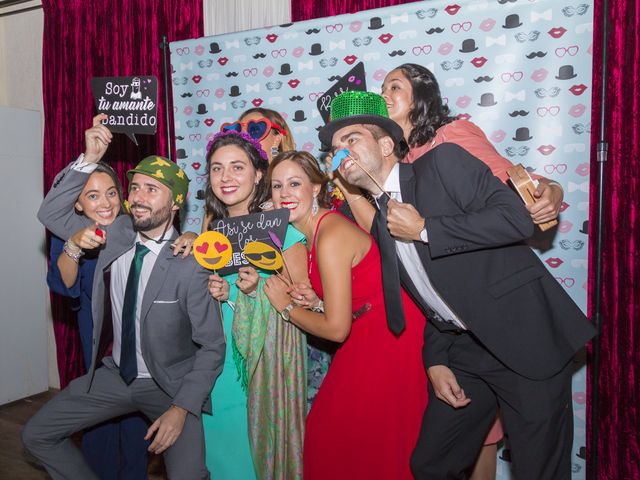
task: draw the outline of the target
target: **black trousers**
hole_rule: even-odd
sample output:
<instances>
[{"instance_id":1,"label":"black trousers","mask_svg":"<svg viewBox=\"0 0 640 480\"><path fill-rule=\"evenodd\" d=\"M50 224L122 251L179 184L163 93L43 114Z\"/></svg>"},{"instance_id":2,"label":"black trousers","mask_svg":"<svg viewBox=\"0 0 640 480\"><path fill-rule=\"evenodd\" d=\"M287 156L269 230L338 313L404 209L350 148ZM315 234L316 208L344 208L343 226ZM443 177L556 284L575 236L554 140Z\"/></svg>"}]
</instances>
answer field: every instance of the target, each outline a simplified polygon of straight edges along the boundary
<instances>
[{"instance_id":1,"label":"black trousers","mask_svg":"<svg viewBox=\"0 0 640 480\"><path fill-rule=\"evenodd\" d=\"M573 416L571 398L572 361L556 375L546 380L530 380L510 370L490 353L469 333L450 333L454 341L449 351L449 367L454 373L459 384L471 401L467 407L455 409L437 398L429 383L429 402L424 415L418 442L411 459L411 466L416 480L466 479L500 407L505 431L509 438L514 475L517 480L559 480L571 478L571 464L570 459L573 434Z\"/></svg>"}]
</instances>

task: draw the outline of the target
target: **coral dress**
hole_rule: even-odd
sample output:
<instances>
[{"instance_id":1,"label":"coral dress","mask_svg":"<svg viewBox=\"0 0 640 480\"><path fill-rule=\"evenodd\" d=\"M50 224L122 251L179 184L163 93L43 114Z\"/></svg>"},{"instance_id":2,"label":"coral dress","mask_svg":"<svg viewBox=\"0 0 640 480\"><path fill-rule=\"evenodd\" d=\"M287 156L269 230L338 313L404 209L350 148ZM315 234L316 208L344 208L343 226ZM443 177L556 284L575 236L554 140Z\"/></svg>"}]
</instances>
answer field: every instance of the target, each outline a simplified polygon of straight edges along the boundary
<instances>
[{"instance_id":1,"label":"coral dress","mask_svg":"<svg viewBox=\"0 0 640 480\"><path fill-rule=\"evenodd\" d=\"M304 476L306 480L411 479L409 459L417 440L422 418L427 402L427 381L421 356L425 318L403 290L403 299L405 310L406 328L397 339L387 327L383 296L380 257L376 243L372 239L371 248L365 256L352 270L352 310L354 318L350 335L337 351L307 419L304 449ZM322 298L322 286L317 262L315 235L310 257L310 279L315 292ZM318 226L327 215L338 214L330 211L319 220Z\"/></svg>"}]
</instances>

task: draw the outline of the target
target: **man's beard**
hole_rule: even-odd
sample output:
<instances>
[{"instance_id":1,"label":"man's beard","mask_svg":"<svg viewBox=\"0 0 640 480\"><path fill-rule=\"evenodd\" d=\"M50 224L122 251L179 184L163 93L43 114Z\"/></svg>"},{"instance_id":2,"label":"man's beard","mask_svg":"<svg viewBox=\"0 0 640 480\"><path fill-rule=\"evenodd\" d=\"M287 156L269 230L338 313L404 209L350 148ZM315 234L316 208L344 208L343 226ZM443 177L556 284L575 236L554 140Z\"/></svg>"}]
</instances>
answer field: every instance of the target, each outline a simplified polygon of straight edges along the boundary
<instances>
[{"instance_id":1,"label":"man's beard","mask_svg":"<svg viewBox=\"0 0 640 480\"><path fill-rule=\"evenodd\" d=\"M166 224L170 221L171 215L171 205L169 204L156 211L152 211L150 208L137 204L131 205L131 209L138 208L146 209L151 212L148 218L138 219L132 215L134 230L138 232L146 232Z\"/></svg>"}]
</instances>

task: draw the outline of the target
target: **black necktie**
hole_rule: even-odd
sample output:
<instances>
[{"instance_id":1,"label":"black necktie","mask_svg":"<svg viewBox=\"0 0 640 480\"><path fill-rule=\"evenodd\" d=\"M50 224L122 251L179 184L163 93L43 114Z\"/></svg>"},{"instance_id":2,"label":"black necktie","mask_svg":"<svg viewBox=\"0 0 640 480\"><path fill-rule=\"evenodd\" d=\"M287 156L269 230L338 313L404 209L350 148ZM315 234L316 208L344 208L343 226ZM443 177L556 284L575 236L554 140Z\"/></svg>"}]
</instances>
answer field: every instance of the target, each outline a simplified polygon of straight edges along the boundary
<instances>
[{"instance_id":1,"label":"black necktie","mask_svg":"<svg viewBox=\"0 0 640 480\"><path fill-rule=\"evenodd\" d=\"M388 196L384 194L378 199L379 209L376 213L374 220L377 231L377 239L381 257L383 290L388 327L396 336L400 334L405 327L405 320L402 299L395 241L390 234L387 227L387 210Z\"/></svg>"},{"instance_id":2,"label":"black necktie","mask_svg":"<svg viewBox=\"0 0 640 480\"><path fill-rule=\"evenodd\" d=\"M132 260L127 280L122 312L122 324L121 343L120 362L119 367L120 375L127 385L131 383L137 376L136 333L136 315L137 293L144 256L151 251L141 243L137 243L134 257Z\"/></svg>"}]
</instances>

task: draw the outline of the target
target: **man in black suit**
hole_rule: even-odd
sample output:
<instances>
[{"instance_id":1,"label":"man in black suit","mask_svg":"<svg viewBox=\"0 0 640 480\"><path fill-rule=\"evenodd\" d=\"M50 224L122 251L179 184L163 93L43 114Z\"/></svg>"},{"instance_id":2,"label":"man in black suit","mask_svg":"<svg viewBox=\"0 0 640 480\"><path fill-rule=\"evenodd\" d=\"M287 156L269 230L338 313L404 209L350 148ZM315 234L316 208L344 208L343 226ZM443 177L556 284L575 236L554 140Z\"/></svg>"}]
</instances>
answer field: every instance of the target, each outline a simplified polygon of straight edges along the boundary
<instances>
[{"instance_id":1,"label":"man in black suit","mask_svg":"<svg viewBox=\"0 0 640 480\"><path fill-rule=\"evenodd\" d=\"M428 317L423 356L429 379L430 399L412 461L413 474L419 479L466 478L500 407L511 446L514 469L517 479L570 479L570 454L572 441L571 358L596 332L589 322L524 241L533 233L533 223L520 199L491 174L487 166L454 143L440 145L411 164L399 164L404 144L402 128L388 118L384 98L372 93L346 92L332 101L330 122L320 131L320 140L336 149L348 148L349 154L337 170L347 182L372 193L379 208L371 230L381 249L387 314L390 328L401 333L405 318L397 298L399 280Z\"/></svg>"}]
</instances>

